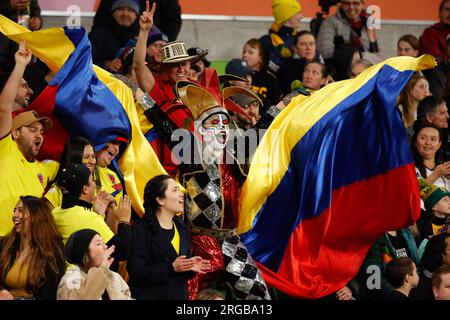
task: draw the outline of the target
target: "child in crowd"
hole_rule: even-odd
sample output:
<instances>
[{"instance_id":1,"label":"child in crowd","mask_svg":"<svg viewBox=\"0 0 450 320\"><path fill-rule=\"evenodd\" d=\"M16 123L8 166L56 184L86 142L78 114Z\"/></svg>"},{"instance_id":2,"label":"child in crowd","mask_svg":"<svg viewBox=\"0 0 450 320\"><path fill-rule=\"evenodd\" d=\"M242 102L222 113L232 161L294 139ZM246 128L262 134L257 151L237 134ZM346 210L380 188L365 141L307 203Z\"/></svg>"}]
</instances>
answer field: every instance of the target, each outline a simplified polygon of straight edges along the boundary
<instances>
[{"instance_id":1,"label":"child in crowd","mask_svg":"<svg viewBox=\"0 0 450 320\"><path fill-rule=\"evenodd\" d=\"M388 298L390 300L409 300L410 291L418 286L419 281L419 277L415 263L411 259L407 257L402 257L400 258L396 258L392 260L387 264L386 269L386 277L388 281L394 289L389 295Z\"/></svg>"}]
</instances>

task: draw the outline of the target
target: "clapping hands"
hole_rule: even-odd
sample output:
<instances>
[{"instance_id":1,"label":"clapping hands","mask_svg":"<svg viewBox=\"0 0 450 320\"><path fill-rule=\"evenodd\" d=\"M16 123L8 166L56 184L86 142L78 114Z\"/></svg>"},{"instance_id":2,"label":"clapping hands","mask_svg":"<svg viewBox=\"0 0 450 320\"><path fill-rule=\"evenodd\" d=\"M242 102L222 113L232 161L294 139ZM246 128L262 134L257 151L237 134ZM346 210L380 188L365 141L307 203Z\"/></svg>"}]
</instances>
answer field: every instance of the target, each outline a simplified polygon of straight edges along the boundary
<instances>
[{"instance_id":1,"label":"clapping hands","mask_svg":"<svg viewBox=\"0 0 450 320\"><path fill-rule=\"evenodd\" d=\"M173 263L173 267L176 272L184 272L191 271L200 273L204 273L210 268L210 264L209 260L205 260L198 256L195 256L187 259L185 255L183 255L178 257L177 258Z\"/></svg>"}]
</instances>

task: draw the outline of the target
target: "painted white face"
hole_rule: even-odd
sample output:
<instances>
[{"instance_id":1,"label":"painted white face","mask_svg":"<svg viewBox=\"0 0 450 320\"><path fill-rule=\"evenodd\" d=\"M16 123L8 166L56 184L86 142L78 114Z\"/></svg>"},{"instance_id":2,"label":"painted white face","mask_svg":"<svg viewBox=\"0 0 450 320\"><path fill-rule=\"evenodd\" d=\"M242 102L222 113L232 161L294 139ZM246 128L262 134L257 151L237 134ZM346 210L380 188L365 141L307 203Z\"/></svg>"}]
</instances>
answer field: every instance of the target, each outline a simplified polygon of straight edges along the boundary
<instances>
[{"instance_id":1,"label":"painted white face","mask_svg":"<svg viewBox=\"0 0 450 320\"><path fill-rule=\"evenodd\" d=\"M204 146L206 146L205 150L208 149L217 156L221 155L226 145L228 139L229 131L229 115L221 112L217 112L219 113L214 113L203 120L201 124L198 128L200 134L202 135L203 139Z\"/></svg>"}]
</instances>

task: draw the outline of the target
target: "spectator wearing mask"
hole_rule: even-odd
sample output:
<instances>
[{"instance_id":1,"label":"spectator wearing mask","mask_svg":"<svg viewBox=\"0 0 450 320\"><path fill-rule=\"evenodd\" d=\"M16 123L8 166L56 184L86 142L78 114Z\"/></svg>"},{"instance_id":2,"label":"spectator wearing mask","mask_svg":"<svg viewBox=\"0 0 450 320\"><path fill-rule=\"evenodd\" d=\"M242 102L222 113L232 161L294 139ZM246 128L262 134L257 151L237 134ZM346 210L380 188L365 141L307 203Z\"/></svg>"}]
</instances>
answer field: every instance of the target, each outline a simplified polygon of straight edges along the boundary
<instances>
[{"instance_id":1,"label":"spectator wearing mask","mask_svg":"<svg viewBox=\"0 0 450 320\"><path fill-rule=\"evenodd\" d=\"M266 59L267 67L272 73L277 73L280 66L294 55L295 40L295 36L298 31L300 31L300 21L302 17L301 12L302 8L297 0L273 0L272 5L272 11L275 21L269 30L268 35L264 35L260 39L263 50L263 54Z\"/></svg>"}]
</instances>

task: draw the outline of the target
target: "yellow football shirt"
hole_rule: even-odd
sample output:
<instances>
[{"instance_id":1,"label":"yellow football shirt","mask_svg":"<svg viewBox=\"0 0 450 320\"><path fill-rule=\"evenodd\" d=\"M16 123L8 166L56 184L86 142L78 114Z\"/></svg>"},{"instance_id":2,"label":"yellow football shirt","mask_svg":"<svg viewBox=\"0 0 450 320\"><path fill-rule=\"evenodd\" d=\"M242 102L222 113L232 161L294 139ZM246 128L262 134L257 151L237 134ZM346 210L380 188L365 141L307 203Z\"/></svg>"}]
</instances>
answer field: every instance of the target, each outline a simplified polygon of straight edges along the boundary
<instances>
[{"instance_id":1,"label":"yellow football shirt","mask_svg":"<svg viewBox=\"0 0 450 320\"><path fill-rule=\"evenodd\" d=\"M121 182L115 172L106 167L98 167L98 169L100 180L102 186L102 190L104 190L110 194L113 195L118 205L120 203L120 199L123 195L123 188Z\"/></svg>"},{"instance_id":2,"label":"yellow football shirt","mask_svg":"<svg viewBox=\"0 0 450 320\"><path fill-rule=\"evenodd\" d=\"M56 183L54 183L47 192L44 197L56 208L56 207L60 207L62 203L62 193Z\"/></svg>"},{"instance_id":3,"label":"yellow football shirt","mask_svg":"<svg viewBox=\"0 0 450 320\"><path fill-rule=\"evenodd\" d=\"M102 186L102 190L104 190L110 194L113 195L118 205L123 194L123 189L120 181L116 174L111 170L105 167L105 168L98 167L99 176ZM45 197L55 208L61 206L62 202L62 194L59 188L55 182L51 187L45 195Z\"/></svg>"},{"instance_id":4,"label":"yellow football shirt","mask_svg":"<svg viewBox=\"0 0 450 320\"><path fill-rule=\"evenodd\" d=\"M13 227L12 217L14 208L18 201L20 196L24 196L29 195L38 197L42 196L48 183L54 179L59 167L59 163L55 161L46 161L40 162L38 161L30 162L25 158L12 138L11 133L0 140L0 166L1 170L0 195L0 236L5 236L10 233Z\"/></svg>"},{"instance_id":5,"label":"yellow football shirt","mask_svg":"<svg viewBox=\"0 0 450 320\"><path fill-rule=\"evenodd\" d=\"M99 233L104 242L107 243L114 235L114 234L105 222L102 216L89 209L79 206L75 206L67 209L63 209L60 207L53 209L52 213L55 220L58 231L62 237L65 244L72 233L82 229L92 229Z\"/></svg>"}]
</instances>

